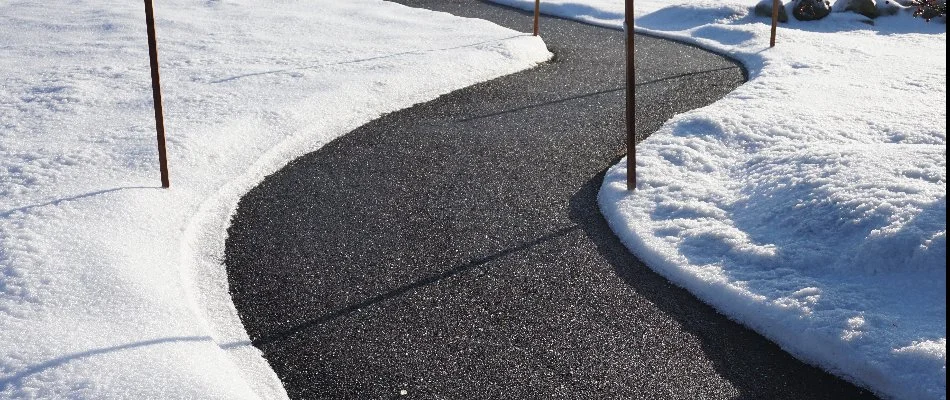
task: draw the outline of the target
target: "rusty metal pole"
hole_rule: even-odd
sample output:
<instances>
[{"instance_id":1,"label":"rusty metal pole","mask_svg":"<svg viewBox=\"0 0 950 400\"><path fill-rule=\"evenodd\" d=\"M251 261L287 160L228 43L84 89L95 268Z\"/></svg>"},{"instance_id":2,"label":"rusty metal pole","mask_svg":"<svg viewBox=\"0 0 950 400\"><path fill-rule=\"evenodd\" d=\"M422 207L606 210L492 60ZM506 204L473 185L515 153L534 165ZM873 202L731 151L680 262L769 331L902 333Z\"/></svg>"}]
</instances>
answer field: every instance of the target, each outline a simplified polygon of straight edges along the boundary
<instances>
[{"instance_id":1,"label":"rusty metal pole","mask_svg":"<svg viewBox=\"0 0 950 400\"><path fill-rule=\"evenodd\" d=\"M635 119L635 110L636 106L634 40L634 5L633 0L625 0L626 61L626 131L627 137L626 141L627 149L627 190L634 190L636 187L636 142Z\"/></svg>"},{"instance_id":2,"label":"rusty metal pole","mask_svg":"<svg viewBox=\"0 0 950 400\"><path fill-rule=\"evenodd\" d=\"M772 19L771 32L770 43L770 47L774 47L776 43L776 38L778 21L779 13L779 7L781 7L781 0L773 0Z\"/></svg>"},{"instance_id":3,"label":"rusty metal pole","mask_svg":"<svg viewBox=\"0 0 950 400\"><path fill-rule=\"evenodd\" d=\"M151 76L153 92L153 99L157 132L158 150L162 187L167 189L170 185L168 170L165 137L165 130L163 118L163 109L159 70L156 35L154 19L153 0L145 0L145 8L151 70Z\"/></svg>"},{"instance_id":4,"label":"rusty metal pole","mask_svg":"<svg viewBox=\"0 0 950 400\"><path fill-rule=\"evenodd\" d=\"M539 35L539 26L540 4L540 0L535 0L534 18L533 33L534 37Z\"/></svg>"}]
</instances>

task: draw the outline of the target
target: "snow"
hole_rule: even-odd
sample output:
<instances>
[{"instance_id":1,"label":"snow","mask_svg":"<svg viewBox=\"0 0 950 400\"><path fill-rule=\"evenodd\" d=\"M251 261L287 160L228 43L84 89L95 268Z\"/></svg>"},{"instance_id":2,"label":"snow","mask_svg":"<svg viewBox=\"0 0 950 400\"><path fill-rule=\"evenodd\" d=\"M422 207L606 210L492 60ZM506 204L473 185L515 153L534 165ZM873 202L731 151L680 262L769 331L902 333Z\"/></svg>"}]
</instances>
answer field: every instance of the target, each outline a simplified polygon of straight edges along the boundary
<instances>
[{"instance_id":1,"label":"snow","mask_svg":"<svg viewBox=\"0 0 950 400\"><path fill-rule=\"evenodd\" d=\"M629 249L649 266L721 311L773 340L791 354L892 399L946 399L946 24L913 19L907 11L872 21L853 13L837 13L817 22L790 21L779 28L776 48L768 48L770 20L752 15L753 0L636 0L636 30L693 43L738 59L748 68L750 81L711 106L678 115L637 147L637 191L625 191L626 159L608 171L599 198L602 211ZM600 25L622 28L623 0L544 0L541 11ZM534 7L531 0L496 0L525 9Z\"/></svg>"},{"instance_id":2,"label":"snow","mask_svg":"<svg viewBox=\"0 0 950 400\"><path fill-rule=\"evenodd\" d=\"M0 398L170 398L235 399L287 397L278 379L249 342L228 295L222 260L225 229L238 199L265 176L294 159L376 117L474 83L528 68L551 57L541 40L485 22L373 0L286 2L259 2L247 0L161 1L156 10L172 188L159 189L150 82L142 2L76 0L52 7L43 2L12 0L0 2L0 194Z\"/></svg>"}]
</instances>

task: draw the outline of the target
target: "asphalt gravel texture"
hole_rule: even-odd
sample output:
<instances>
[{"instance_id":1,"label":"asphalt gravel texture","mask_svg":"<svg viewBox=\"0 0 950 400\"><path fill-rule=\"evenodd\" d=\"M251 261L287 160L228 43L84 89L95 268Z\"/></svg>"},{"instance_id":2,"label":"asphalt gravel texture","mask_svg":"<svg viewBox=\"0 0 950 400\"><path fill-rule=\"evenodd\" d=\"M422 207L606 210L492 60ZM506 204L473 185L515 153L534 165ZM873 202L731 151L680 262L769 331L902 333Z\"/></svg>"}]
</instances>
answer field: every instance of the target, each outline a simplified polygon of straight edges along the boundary
<instances>
[{"instance_id":1,"label":"asphalt gravel texture","mask_svg":"<svg viewBox=\"0 0 950 400\"><path fill-rule=\"evenodd\" d=\"M255 346L261 350L293 399L615 399L848 399L873 397L870 393L797 360L761 336L722 315L646 267L615 238L599 212L596 198L604 173L624 152L623 33L556 18L542 17L542 36L556 58L536 68L466 88L374 121L293 162L267 178L242 199L228 232L225 261L234 303ZM744 70L735 62L691 46L637 35L637 133L646 136L674 114L707 105L744 82ZM473 0L404 0L404 4L485 19L523 32L532 29L529 13Z\"/></svg>"}]
</instances>

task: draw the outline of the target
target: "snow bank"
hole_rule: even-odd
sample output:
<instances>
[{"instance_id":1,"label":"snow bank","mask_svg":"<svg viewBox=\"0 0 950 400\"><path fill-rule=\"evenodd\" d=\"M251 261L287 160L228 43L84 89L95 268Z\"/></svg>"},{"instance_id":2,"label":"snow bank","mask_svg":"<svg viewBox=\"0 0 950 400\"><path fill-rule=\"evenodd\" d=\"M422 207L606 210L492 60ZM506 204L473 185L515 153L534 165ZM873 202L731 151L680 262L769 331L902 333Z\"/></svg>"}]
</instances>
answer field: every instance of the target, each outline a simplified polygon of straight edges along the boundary
<instances>
[{"instance_id":1,"label":"snow bank","mask_svg":"<svg viewBox=\"0 0 950 400\"><path fill-rule=\"evenodd\" d=\"M750 71L750 81L714 105L675 117L638 148L638 187L635 193L625 191L626 160L608 171L600 196L601 209L625 244L651 267L725 313L769 337L791 353L888 397L910 399L946 399L946 25L911 18L907 12L873 21L852 13L836 13L821 21L781 24L776 48L768 49L769 19L750 15L755 0L686 1L636 0L638 30L695 43L741 60ZM605 26L622 27L623 0L544 0L542 11ZM534 3L526 0L497 0L529 10Z\"/></svg>"},{"instance_id":2,"label":"snow bank","mask_svg":"<svg viewBox=\"0 0 950 400\"><path fill-rule=\"evenodd\" d=\"M286 398L279 381L249 342L230 301L221 261L226 223L240 195L283 164L374 118L465 86L527 68L550 57L541 40L487 23L373 0L289 2L260 2L245 0L163 1L156 10L168 132L172 189L159 189L143 8L141 2L79 0L53 7L43 2L15 0L0 2L0 214L0 398Z\"/></svg>"}]
</instances>

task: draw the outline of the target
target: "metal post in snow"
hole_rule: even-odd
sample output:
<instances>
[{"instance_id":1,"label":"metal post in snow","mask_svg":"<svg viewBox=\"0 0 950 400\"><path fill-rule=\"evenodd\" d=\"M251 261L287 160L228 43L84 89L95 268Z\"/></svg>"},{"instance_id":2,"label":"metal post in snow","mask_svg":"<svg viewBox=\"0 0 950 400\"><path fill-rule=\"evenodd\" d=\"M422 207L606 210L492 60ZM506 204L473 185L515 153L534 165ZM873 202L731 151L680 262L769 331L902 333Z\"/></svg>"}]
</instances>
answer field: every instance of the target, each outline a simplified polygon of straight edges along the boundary
<instances>
[{"instance_id":1,"label":"metal post in snow","mask_svg":"<svg viewBox=\"0 0 950 400\"><path fill-rule=\"evenodd\" d=\"M774 47L776 43L776 38L778 21L779 13L779 7L782 7L782 3L781 0L773 0L772 19L771 32L770 43L770 47Z\"/></svg>"},{"instance_id":2,"label":"metal post in snow","mask_svg":"<svg viewBox=\"0 0 950 400\"><path fill-rule=\"evenodd\" d=\"M150 62L156 125L160 168L162 187L167 189L170 185L168 170L165 137L165 131L163 117L163 108L161 91L155 27L154 19L153 0L145 0L145 8Z\"/></svg>"},{"instance_id":3,"label":"metal post in snow","mask_svg":"<svg viewBox=\"0 0 950 400\"><path fill-rule=\"evenodd\" d=\"M539 35L539 26L540 4L540 0L535 0L534 18L533 33L534 37Z\"/></svg>"},{"instance_id":4,"label":"metal post in snow","mask_svg":"<svg viewBox=\"0 0 950 400\"><path fill-rule=\"evenodd\" d=\"M626 141L627 149L627 190L634 190L636 187L636 147L635 114L636 103L635 92L635 73L634 50L634 4L633 0L625 0L626 63L626 129L627 137Z\"/></svg>"}]
</instances>

